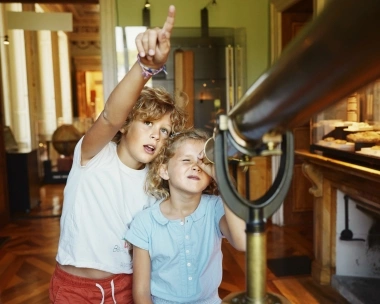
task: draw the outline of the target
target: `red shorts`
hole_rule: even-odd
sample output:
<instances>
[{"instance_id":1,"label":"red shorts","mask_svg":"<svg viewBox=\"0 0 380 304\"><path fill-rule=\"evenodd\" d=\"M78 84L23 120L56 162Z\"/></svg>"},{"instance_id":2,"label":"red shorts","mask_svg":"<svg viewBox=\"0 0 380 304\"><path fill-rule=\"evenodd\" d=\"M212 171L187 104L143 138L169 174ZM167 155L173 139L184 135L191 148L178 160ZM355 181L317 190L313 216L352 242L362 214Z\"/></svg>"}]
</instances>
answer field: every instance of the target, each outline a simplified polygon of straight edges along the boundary
<instances>
[{"instance_id":1,"label":"red shorts","mask_svg":"<svg viewBox=\"0 0 380 304\"><path fill-rule=\"evenodd\" d=\"M92 279L76 276L63 271L57 264L55 270L51 279L49 293L50 303L65 304L105 303L133 304L132 291L132 274L117 274L104 279Z\"/></svg>"}]
</instances>

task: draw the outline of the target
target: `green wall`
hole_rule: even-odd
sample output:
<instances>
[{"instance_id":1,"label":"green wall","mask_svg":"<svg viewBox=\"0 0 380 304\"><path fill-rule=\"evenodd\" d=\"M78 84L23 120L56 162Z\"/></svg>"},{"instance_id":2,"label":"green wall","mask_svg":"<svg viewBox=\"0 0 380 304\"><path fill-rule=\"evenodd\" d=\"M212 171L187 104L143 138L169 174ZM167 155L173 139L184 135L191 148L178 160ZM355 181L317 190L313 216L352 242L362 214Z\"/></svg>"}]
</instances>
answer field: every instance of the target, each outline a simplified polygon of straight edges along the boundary
<instances>
[{"instance_id":1,"label":"green wall","mask_svg":"<svg viewBox=\"0 0 380 304\"><path fill-rule=\"evenodd\" d=\"M216 0L217 6L208 5L209 17L209 27L215 27L246 28L247 40L247 83L248 87L267 69L270 61L269 20L269 0ZM201 23L200 18L200 10L212 1L206 0L150 0L151 8L151 23L152 27L158 26L162 27L164 21L170 4L176 5L176 16L175 27L200 27ZM142 25L142 10L145 0L117 0L117 22L119 26L138 26Z\"/></svg>"}]
</instances>

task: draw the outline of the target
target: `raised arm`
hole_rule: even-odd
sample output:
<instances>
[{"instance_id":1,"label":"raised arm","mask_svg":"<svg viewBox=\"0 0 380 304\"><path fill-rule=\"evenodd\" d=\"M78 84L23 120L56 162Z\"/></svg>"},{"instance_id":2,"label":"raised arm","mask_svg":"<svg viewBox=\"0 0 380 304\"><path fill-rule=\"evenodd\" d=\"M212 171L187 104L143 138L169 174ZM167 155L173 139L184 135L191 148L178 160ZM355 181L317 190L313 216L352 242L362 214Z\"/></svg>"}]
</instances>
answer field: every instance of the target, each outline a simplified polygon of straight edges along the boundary
<instances>
[{"instance_id":1,"label":"raised arm","mask_svg":"<svg viewBox=\"0 0 380 304\"><path fill-rule=\"evenodd\" d=\"M245 231L246 227L246 223L232 212L224 202L225 215L221 219L219 223L220 229L223 234L234 248L241 251L246 251L246 235Z\"/></svg>"},{"instance_id":2,"label":"raised arm","mask_svg":"<svg viewBox=\"0 0 380 304\"><path fill-rule=\"evenodd\" d=\"M150 283L151 275L150 277L151 269L151 263L148 251L135 246L133 246L133 270L134 268L133 275L133 296L135 304L152 304L151 296Z\"/></svg>"},{"instance_id":3,"label":"raised arm","mask_svg":"<svg viewBox=\"0 0 380 304\"><path fill-rule=\"evenodd\" d=\"M235 249L242 251L246 251L246 232L245 234L246 225L245 221L240 218L233 213L223 201L224 206L225 214L221 219L219 223L221 231ZM205 156L203 150L198 156L198 164L200 168L212 177L217 181L215 177L215 169L213 164L208 162L203 162Z\"/></svg>"},{"instance_id":4,"label":"raised arm","mask_svg":"<svg viewBox=\"0 0 380 304\"><path fill-rule=\"evenodd\" d=\"M137 60L130 70L119 83L111 93L106 103L103 111L93 125L87 132L83 140L82 147L82 165L84 165L102 149L115 135L123 125L127 117L137 100L144 86L151 76L144 77L142 73L142 68ZM136 46L139 53L141 64L147 68L158 69L165 65L170 51L170 38L174 23L175 14L175 10L174 6L170 6L166 20L162 29L149 29L145 32L140 34L136 37Z\"/></svg>"}]
</instances>

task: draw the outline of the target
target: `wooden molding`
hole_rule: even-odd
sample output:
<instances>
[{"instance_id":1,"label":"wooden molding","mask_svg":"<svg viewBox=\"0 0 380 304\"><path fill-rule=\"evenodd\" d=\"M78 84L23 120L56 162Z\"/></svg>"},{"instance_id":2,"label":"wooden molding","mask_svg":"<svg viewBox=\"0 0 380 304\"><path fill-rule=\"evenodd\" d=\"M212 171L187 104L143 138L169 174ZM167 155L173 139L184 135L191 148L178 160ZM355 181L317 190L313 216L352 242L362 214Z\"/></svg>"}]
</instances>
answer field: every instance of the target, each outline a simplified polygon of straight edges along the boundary
<instances>
[{"instance_id":1,"label":"wooden molding","mask_svg":"<svg viewBox=\"0 0 380 304\"><path fill-rule=\"evenodd\" d=\"M309 193L313 195L315 197L321 197L323 194L322 186L323 180L323 176L320 170L315 166L307 162L304 162L302 166L302 170L304 174L309 180L312 184L312 186L309 190Z\"/></svg>"},{"instance_id":2,"label":"wooden molding","mask_svg":"<svg viewBox=\"0 0 380 304\"><path fill-rule=\"evenodd\" d=\"M300 1L301 0L270 0L271 3L278 12L282 12L293 5Z\"/></svg>"},{"instance_id":3,"label":"wooden molding","mask_svg":"<svg viewBox=\"0 0 380 304\"><path fill-rule=\"evenodd\" d=\"M76 56L78 57L74 57L74 67L76 71L101 71L102 69L102 64L101 57L99 56Z\"/></svg>"}]
</instances>

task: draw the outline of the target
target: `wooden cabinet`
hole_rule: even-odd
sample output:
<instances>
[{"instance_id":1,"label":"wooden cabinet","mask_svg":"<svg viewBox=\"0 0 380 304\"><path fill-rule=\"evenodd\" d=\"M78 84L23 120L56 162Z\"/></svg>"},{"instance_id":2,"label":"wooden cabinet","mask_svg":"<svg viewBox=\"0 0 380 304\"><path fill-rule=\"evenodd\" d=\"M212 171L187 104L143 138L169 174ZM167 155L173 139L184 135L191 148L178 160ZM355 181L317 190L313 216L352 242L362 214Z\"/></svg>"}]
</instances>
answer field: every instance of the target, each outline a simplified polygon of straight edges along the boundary
<instances>
[{"instance_id":1,"label":"wooden cabinet","mask_svg":"<svg viewBox=\"0 0 380 304\"><path fill-rule=\"evenodd\" d=\"M8 152L6 153L7 171L9 198L9 208L11 212L29 212L34 207L38 205L40 201L40 180L38 172L38 159L37 150L28 151Z\"/></svg>"}]
</instances>

